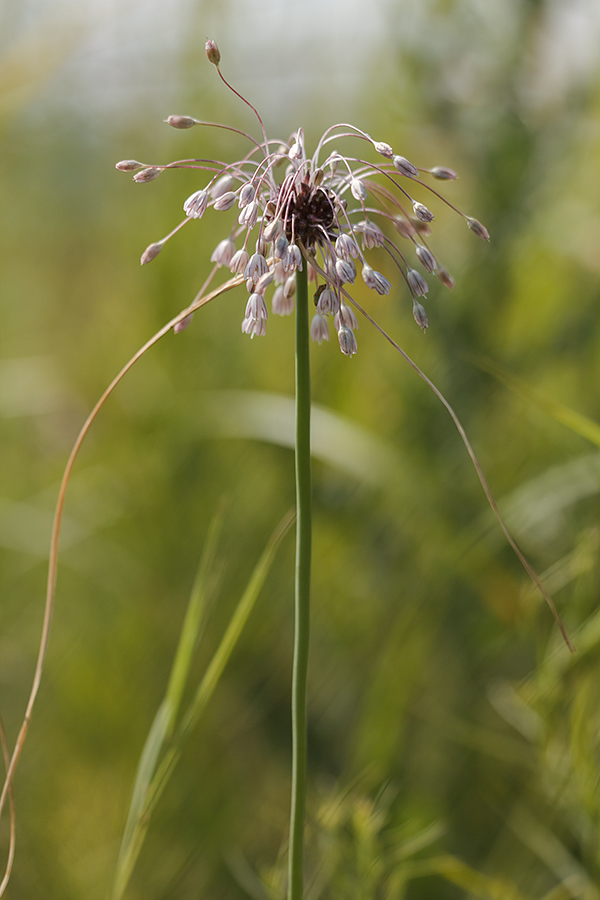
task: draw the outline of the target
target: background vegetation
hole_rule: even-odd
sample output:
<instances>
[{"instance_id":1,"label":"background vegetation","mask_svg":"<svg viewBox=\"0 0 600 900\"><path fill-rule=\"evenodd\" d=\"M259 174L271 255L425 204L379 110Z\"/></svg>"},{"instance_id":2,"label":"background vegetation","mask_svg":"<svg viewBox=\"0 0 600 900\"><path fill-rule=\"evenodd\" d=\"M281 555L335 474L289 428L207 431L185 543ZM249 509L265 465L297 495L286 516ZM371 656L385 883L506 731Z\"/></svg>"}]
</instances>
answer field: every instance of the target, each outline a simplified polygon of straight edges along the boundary
<instances>
[{"instance_id":1,"label":"background vegetation","mask_svg":"<svg viewBox=\"0 0 600 900\"><path fill-rule=\"evenodd\" d=\"M254 128L249 115L219 84L201 51L207 34L219 41L225 72L264 112L269 134L285 136L303 123L309 145L333 121L352 121L420 165L449 165L461 174L445 194L490 228L489 247L439 207L432 246L457 279L456 291L433 288L427 307L431 326L425 338L414 323L402 284L388 298L356 294L445 393L465 424L491 485L526 553L545 575L579 651L572 659L491 518L474 472L445 410L377 334L361 324L357 357L344 359L334 344L313 348L314 401L338 417L315 461L314 607L310 686L311 870L315 898L456 897L596 898L599 894L600 619L598 615L600 457L594 442L564 424L540 397L597 419L600 400L600 193L599 21L595 4L568 0L372 2L175 4L171 6L11 3L0 14L1 277L0 382L0 709L14 741L29 689L40 630L51 513L65 459L81 423L103 388L136 348L194 297L224 227L214 214L184 230L149 267L139 270L139 254L178 222L183 200L200 185L191 173L172 173L149 185L136 185L112 167L122 157L160 163L188 155L238 157L231 137L169 130L160 120L179 112ZM293 392L293 322L270 318L267 338L250 342L241 332L243 290L204 309L184 335L167 337L129 376L107 405L85 446L69 490L56 613L43 686L16 781L18 852L9 898L105 898L110 884L139 754L162 696L208 525L224 494L230 500L218 552L220 584L194 670L199 678L272 530L293 502L293 459L282 429L269 437L259 417L240 416L240 406L272 412L273 396ZM293 542L288 536L205 718L191 740L156 813L128 895L148 899L261 896L252 871L276 887L288 815Z\"/></svg>"}]
</instances>

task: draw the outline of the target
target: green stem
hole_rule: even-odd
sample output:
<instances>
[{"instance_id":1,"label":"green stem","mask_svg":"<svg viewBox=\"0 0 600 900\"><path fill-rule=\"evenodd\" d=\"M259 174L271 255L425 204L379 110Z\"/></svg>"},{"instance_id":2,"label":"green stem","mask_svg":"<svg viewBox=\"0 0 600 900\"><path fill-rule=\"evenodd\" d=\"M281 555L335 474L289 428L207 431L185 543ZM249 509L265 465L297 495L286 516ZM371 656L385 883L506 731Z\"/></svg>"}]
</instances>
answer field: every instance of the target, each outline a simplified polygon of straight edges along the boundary
<instances>
[{"instance_id":1,"label":"green stem","mask_svg":"<svg viewBox=\"0 0 600 900\"><path fill-rule=\"evenodd\" d=\"M295 632L292 689L292 721L293 739L292 782L289 857L288 900L303 900L303 850L307 779L306 692L309 645L309 616L312 520L311 509L310 390L308 292L306 262L303 272L296 271L296 436L295 455L297 522L295 588Z\"/></svg>"}]
</instances>

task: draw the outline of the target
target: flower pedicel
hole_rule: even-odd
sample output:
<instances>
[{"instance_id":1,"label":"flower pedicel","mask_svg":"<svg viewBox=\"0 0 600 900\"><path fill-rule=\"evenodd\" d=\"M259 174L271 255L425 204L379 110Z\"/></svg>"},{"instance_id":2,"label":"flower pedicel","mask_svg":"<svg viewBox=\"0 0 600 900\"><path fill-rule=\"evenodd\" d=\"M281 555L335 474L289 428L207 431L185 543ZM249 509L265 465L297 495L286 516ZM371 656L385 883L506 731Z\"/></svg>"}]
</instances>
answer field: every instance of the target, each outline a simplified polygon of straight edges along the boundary
<instances>
[{"instance_id":1,"label":"flower pedicel","mask_svg":"<svg viewBox=\"0 0 600 900\"><path fill-rule=\"evenodd\" d=\"M455 180L455 171L444 167L418 168L384 142L374 140L365 132L344 122L326 129L310 158L307 154L301 127L288 141L268 140L260 114L225 79L219 70L220 54L214 41L206 41L206 54L225 84L256 112L264 136L261 142L237 129L180 115L169 116L166 122L174 128L186 129L199 125L223 128L242 134L254 145L243 159L229 164L215 160L183 160L163 166L142 164L134 160L119 161L115 168L132 173L136 182L145 183L156 179L165 169L188 168L209 172L208 183L188 197L183 206L187 217L163 240L150 244L140 259L143 265L157 257L166 241L191 219L200 219L211 206L217 213L237 208L237 221L210 257L217 267L225 266L235 275L243 275L250 296L241 329L252 337L265 335L268 312L264 297L269 286L274 286L270 309L277 315L290 315L294 306L293 274L308 264L310 277L320 285L315 295L316 315L310 334L318 343L329 338L327 318L332 316L342 353L352 356L356 351L356 318L350 314L348 286L355 282L358 268L365 285L380 295L389 294L392 285L368 260L371 250L382 247L400 273L412 298L414 319L425 332L429 321L421 300L429 290L427 282L411 260L452 289L454 281L429 248L427 241L434 215L426 205L412 196L413 184L419 193L427 192L451 207L478 237L489 241L488 230L479 222L461 212L421 179L421 172L439 180ZM382 158L375 163L357 156L345 156L331 146L343 138L359 138ZM403 251L379 226L391 225L409 248ZM179 332L191 322L191 315L175 326ZM286 165L281 180L275 176L282 163Z\"/></svg>"}]
</instances>

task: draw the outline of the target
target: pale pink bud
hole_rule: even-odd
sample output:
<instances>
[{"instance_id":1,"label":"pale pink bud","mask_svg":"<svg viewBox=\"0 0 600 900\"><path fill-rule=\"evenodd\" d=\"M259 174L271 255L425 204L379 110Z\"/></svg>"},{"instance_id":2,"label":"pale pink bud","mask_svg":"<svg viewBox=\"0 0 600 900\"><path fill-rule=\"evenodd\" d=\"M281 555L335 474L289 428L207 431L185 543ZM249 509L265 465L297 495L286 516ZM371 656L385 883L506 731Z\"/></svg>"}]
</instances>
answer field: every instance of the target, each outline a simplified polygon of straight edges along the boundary
<instances>
[{"instance_id":1,"label":"pale pink bud","mask_svg":"<svg viewBox=\"0 0 600 900\"><path fill-rule=\"evenodd\" d=\"M251 230L256 224L259 210L259 206L256 201L252 201L242 209L238 217L239 224Z\"/></svg>"},{"instance_id":2,"label":"pale pink bud","mask_svg":"<svg viewBox=\"0 0 600 900\"><path fill-rule=\"evenodd\" d=\"M288 316L294 311L294 296L293 292L290 296L286 296L284 287L280 284L274 292L272 300L272 310L274 314L281 316Z\"/></svg>"},{"instance_id":3,"label":"pale pink bud","mask_svg":"<svg viewBox=\"0 0 600 900\"><path fill-rule=\"evenodd\" d=\"M284 234L280 234L277 238L274 245L273 252L274 257L279 260L283 259L286 253L288 246L288 242L287 238Z\"/></svg>"},{"instance_id":4,"label":"pale pink bud","mask_svg":"<svg viewBox=\"0 0 600 900\"><path fill-rule=\"evenodd\" d=\"M416 254L424 267L430 273L435 271L437 267L437 263L432 253L426 247L418 245L416 249Z\"/></svg>"},{"instance_id":5,"label":"pale pink bud","mask_svg":"<svg viewBox=\"0 0 600 900\"><path fill-rule=\"evenodd\" d=\"M317 168L311 175L311 183L316 187L320 186L323 181L324 177L324 172L322 168Z\"/></svg>"},{"instance_id":6,"label":"pale pink bud","mask_svg":"<svg viewBox=\"0 0 600 900\"><path fill-rule=\"evenodd\" d=\"M219 266L224 265L229 267L230 264L236 251L234 242L228 238L227 239L221 240L213 252L210 258L212 262L216 262Z\"/></svg>"},{"instance_id":7,"label":"pale pink bud","mask_svg":"<svg viewBox=\"0 0 600 900\"><path fill-rule=\"evenodd\" d=\"M163 246L163 241L159 242L151 243L145 250L140 259L140 264L143 265L150 263L154 259L156 258L161 251Z\"/></svg>"},{"instance_id":8,"label":"pale pink bud","mask_svg":"<svg viewBox=\"0 0 600 900\"><path fill-rule=\"evenodd\" d=\"M264 336L266 333L266 319L264 318L255 319L246 317L242 323L242 332L248 334L253 338L255 336Z\"/></svg>"},{"instance_id":9,"label":"pale pink bud","mask_svg":"<svg viewBox=\"0 0 600 900\"><path fill-rule=\"evenodd\" d=\"M471 218L467 217L467 222L468 226L477 236L483 240L490 241L490 236L488 230L478 220Z\"/></svg>"},{"instance_id":10,"label":"pale pink bud","mask_svg":"<svg viewBox=\"0 0 600 900\"><path fill-rule=\"evenodd\" d=\"M189 218L201 218L207 207L209 197L208 196L207 192L201 189L197 191L188 197L183 206L183 208Z\"/></svg>"},{"instance_id":11,"label":"pale pink bud","mask_svg":"<svg viewBox=\"0 0 600 900\"><path fill-rule=\"evenodd\" d=\"M434 177L439 180L455 180L457 177L457 173L453 170L446 167L436 166L429 170Z\"/></svg>"},{"instance_id":12,"label":"pale pink bud","mask_svg":"<svg viewBox=\"0 0 600 900\"><path fill-rule=\"evenodd\" d=\"M367 190L363 183L360 179L356 178L352 178L350 185L351 192L354 198L360 202L364 202L368 195Z\"/></svg>"},{"instance_id":13,"label":"pale pink bud","mask_svg":"<svg viewBox=\"0 0 600 900\"><path fill-rule=\"evenodd\" d=\"M354 264L351 260L337 259L335 263L335 271L341 283L354 283L356 275L356 268Z\"/></svg>"},{"instance_id":14,"label":"pale pink bud","mask_svg":"<svg viewBox=\"0 0 600 900\"><path fill-rule=\"evenodd\" d=\"M381 155L388 159L393 157L393 151L392 147L388 144L384 142L379 142L375 141L374 146L375 150Z\"/></svg>"},{"instance_id":15,"label":"pale pink bud","mask_svg":"<svg viewBox=\"0 0 600 900\"><path fill-rule=\"evenodd\" d=\"M296 270L301 271L303 270L302 256L298 247L294 244L289 244L282 259L282 264L284 271L288 272Z\"/></svg>"},{"instance_id":16,"label":"pale pink bud","mask_svg":"<svg viewBox=\"0 0 600 900\"><path fill-rule=\"evenodd\" d=\"M300 128L295 136L295 139L290 148L288 155L291 160L300 160L304 158L304 134L302 129Z\"/></svg>"},{"instance_id":17,"label":"pale pink bud","mask_svg":"<svg viewBox=\"0 0 600 900\"><path fill-rule=\"evenodd\" d=\"M413 269L409 269L407 273L407 280L410 288L416 296L425 296L429 289L426 281L420 274L419 272Z\"/></svg>"},{"instance_id":18,"label":"pale pink bud","mask_svg":"<svg viewBox=\"0 0 600 900\"><path fill-rule=\"evenodd\" d=\"M242 186L239 196L238 203L239 208L242 209L254 200L255 196L255 189L250 181Z\"/></svg>"},{"instance_id":19,"label":"pale pink bud","mask_svg":"<svg viewBox=\"0 0 600 900\"><path fill-rule=\"evenodd\" d=\"M267 272L269 268L266 260L260 253L255 253L250 259L244 271L244 277L247 279L258 280L261 276Z\"/></svg>"},{"instance_id":20,"label":"pale pink bud","mask_svg":"<svg viewBox=\"0 0 600 900\"><path fill-rule=\"evenodd\" d=\"M253 292L250 296L246 306L245 315L246 318L261 319L259 318L265 319L268 317L268 313L263 295L257 292Z\"/></svg>"},{"instance_id":21,"label":"pale pink bud","mask_svg":"<svg viewBox=\"0 0 600 900\"><path fill-rule=\"evenodd\" d=\"M215 200L232 190L235 186L236 182L230 175L226 174L216 180L209 190L210 196Z\"/></svg>"},{"instance_id":22,"label":"pale pink bud","mask_svg":"<svg viewBox=\"0 0 600 900\"><path fill-rule=\"evenodd\" d=\"M283 222L278 218L272 220L265 228L263 233L265 241L269 243L276 241L283 231Z\"/></svg>"},{"instance_id":23,"label":"pale pink bud","mask_svg":"<svg viewBox=\"0 0 600 900\"><path fill-rule=\"evenodd\" d=\"M135 181L138 183L147 183L152 181L159 177L162 171L161 169L156 168L152 167L148 167L134 174L133 179Z\"/></svg>"},{"instance_id":24,"label":"pale pink bud","mask_svg":"<svg viewBox=\"0 0 600 900\"><path fill-rule=\"evenodd\" d=\"M413 200L412 203L415 214L419 220L427 223L431 222L434 218L434 214L423 204L417 201Z\"/></svg>"},{"instance_id":25,"label":"pale pink bud","mask_svg":"<svg viewBox=\"0 0 600 900\"><path fill-rule=\"evenodd\" d=\"M249 255L245 249L239 249L233 256L230 261L229 266L230 271L235 274L243 274L248 263Z\"/></svg>"},{"instance_id":26,"label":"pale pink bud","mask_svg":"<svg viewBox=\"0 0 600 900\"><path fill-rule=\"evenodd\" d=\"M193 313L190 313L178 323L174 325L173 330L175 334L179 333L185 330L191 324L193 317Z\"/></svg>"},{"instance_id":27,"label":"pale pink bud","mask_svg":"<svg viewBox=\"0 0 600 900\"><path fill-rule=\"evenodd\" d=\"M233 191L228 191L223 194L216 199L214 203L214 209L218 211L226 211L230 209L234 204L236 199L236 195Z\"/></svg>"},{"instance_id":28,"label":"pale pink bud","mask_svg":"<svg viewBox=\"0 0 600 900\"><path fill-rule=\"evenodd\" d=\"M337 330L344 326L353 331L358 328L358 323L355 315L352 309L344 303L340 303L340 308L334 319L334 324Z\"/></svg>"},{"instance_id":29,"label":"pale pink bud","mask_svg":"<svg viewBox=\"0 0 600 900\"><path fill-rule=\"evenodd\" d=\"M313 318L311 322L310 332L311 340L321 344L323 340L329 341L329 330L327 320L324 316L317 313Z\"/></svg>"},{"instance_id":30,"label":"pale pink bud","mask_svg":"<svg viewBox=\"0 0 600 900\"><path fill-rule=\"evenodd\" d=\"M413 300L413 315L416 322L423 331L425 332L429 324L428 317L424 308L417 300Z\"/></svg>"},{"instance_id":31,"label":"pale pink bud","mask_svg":"<svg viewBox=\"0 0 600 900\"><path fill-rule=\"evenodd\" d=\"M436 272L437 276L442 283L443 284L450 289L452 289L456 286L454 280L448 271L448 270L443 267L439 267Z\"/></svg>"},{"instance_id":32,"label":"pale pink bud","mask_svg":"<svg viewBox=\"0 0 600 900\"><path fill-rule=\"evenodd\" d=\"M352 258L357 258L359 255L359 249L354 240L348 234L344 233L338 236L335 245L336 252L342 259L349 260Z\"/></svg>"},{"instance_id":33,"label":"pale pink bud","mask_svg":"<svg viewBox=\"0 0 600 900\"><path fill-rule=\"evenodd\" d=\"M295 275L290 275L285 281L283 285L283 289L284 295L286 299L294 297L296 292L296 280Z\"/></svg>"},{"instance_id":34,"label":"pale pink bud","mask_svg":"<svg viewBox=\"0 0 600 900\"><path fill-rule=\"evenodd\" d=\"M375 247L383 246L385 242L385 236L379 227L374 223L370 221L364 221L355 226L355 231L362 233L362 241L363 249L371 249Z\"/></svg>"},{"instance_id":35,"label":"pale pink bud","mask_svg":"<svg viewBox=\"0 0 600 900\"><path fill-rule=\"evenodd\" d=\"M164 121L172 127L179 129L188 129L199 123L198 120L188 116L175 115L171 115Z\"/></svg>"},{"instance_id":36,"label":"pale pink bud","mask_svg":"<svg viewBox=\"0 0 600 900\"><path fill-rule=\"evenodd\" d=\"M411 222L397 215L394 219L394 226L401 236L406 239L412 239L415 233L415 228Z\"/></svg>"},{"instance_id":37,"label":"pale pink bud","mask_svg":"<svg viewBox=\"0 0 600 900\"><path fill-rule=\"evenodd\" d=\"M344 355L351 356L357 352L357 344L355 336L352 330L342 324L338 331L338 338L341 351Z\"/></svg>"},{"instance_id":38,"label":"pale pink bud","mask_svg":"<svg viewBox=\"0 0 600 900\"><path fill-rule=\"evenodd\" d=\"M133 160L124 160L115 164L115 168L121 171L128 172L134 172L142 168L143 164L137 161Z\"/></svg>"},{"instance_id":39,"label":"pale pink bud","mask_svg":"<svg viewBox=\"0 0 600 900\"><path fill-rule=\"evenodd\" d=\"M205 44L205 52L209 62L218 67L220 62L221 57L220 52L216 43L214 40L208 39Z\"/></svg>"},{"instance_id":40,"label":"pale pink bud","mask_svg":"<svg viewBox=\"0 0 600 900\"><path fill-rule=\"evenodd\" d=\"M317 312L322 315L332 314L335 317L340 310L340 302L339 298L335 292L326 286L320 293L317 302Z\"/></svg>"},{"instance_id":41,"label":"pale pink bud","mask_svg":"<svg viewBox=\"0 0 600 900\"><path fill-rule=\"evenodd\" d=\"M399 172L401 174L407 177L419 178L419 171L412 163L402 156L397 155L393 157L393 165Z\"/></svg>"},{"instance_id":42,"label":"pale pink bud","mask_svg":"<svg viewBox=\"0 0 600 900\"><path fill-rule=\"evenodd\" d=\"M365 283L370 289L374 289L379 295L389 294L391 287L390 282L380 273L374 270L368 265L364 265L362 271L362 276Z\"/></svg>"}]
</instances>

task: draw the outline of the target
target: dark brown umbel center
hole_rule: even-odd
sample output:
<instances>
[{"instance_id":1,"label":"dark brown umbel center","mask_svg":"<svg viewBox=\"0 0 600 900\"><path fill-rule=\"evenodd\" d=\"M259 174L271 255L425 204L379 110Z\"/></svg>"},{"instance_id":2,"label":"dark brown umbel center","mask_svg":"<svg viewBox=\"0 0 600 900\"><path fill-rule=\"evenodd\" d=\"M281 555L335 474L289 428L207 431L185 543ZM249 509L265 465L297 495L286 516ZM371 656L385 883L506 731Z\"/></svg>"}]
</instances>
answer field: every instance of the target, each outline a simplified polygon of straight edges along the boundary
<instances>
[{"instance_id":1,"label":"dark brown umbel center","mask_svg":"<svg viewBox=\"0 0 600 900\"><path fill-rule=\"evenodd\" d=\"M326 234L335 239L335 235L331 235L331 230L335 230L334 219L334 197L332 193L320 187L316 188L305 182L301 182L299 191L292 193L290 197L284 204L286 236L290 242L292 239L299 240L307 249L317 244L323 245L327 243Z\"/></svg>"}]
</instances>

